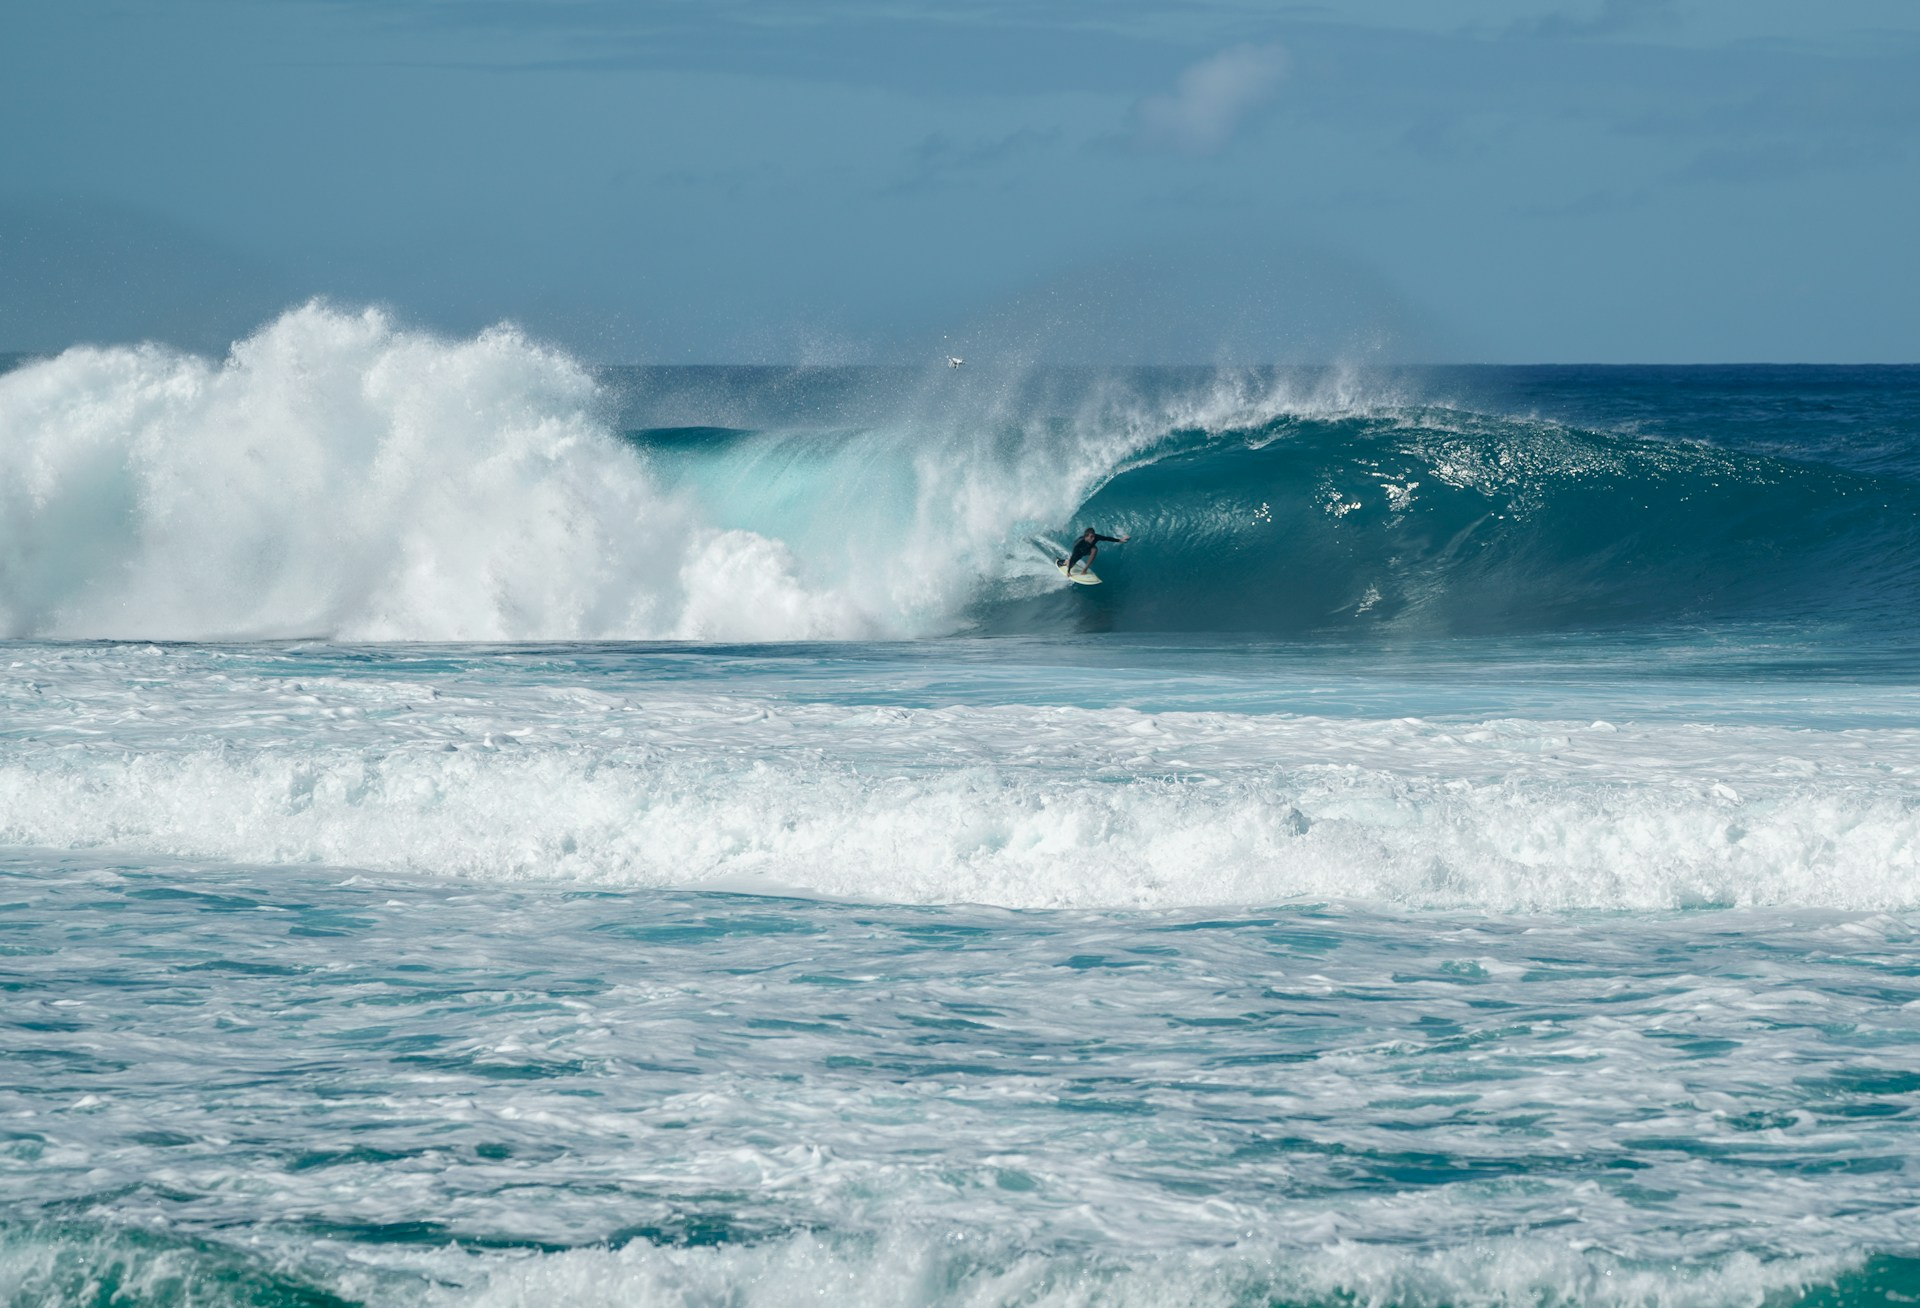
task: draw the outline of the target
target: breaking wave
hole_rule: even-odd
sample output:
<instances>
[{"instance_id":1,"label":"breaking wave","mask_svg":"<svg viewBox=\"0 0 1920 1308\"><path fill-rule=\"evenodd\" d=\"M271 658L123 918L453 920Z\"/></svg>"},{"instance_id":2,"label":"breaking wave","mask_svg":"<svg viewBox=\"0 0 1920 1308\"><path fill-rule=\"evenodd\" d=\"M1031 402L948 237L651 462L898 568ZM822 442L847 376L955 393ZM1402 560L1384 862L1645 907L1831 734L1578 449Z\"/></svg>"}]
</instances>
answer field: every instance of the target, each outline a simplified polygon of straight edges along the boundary
<instances>
[{"instance_id":1,"label":"breaking wave","mask_svg":"<svg viewBox=\"0 0 1920 1308\"><path fill-rule=\"evenodd\" d=\"M901 374L849 404L845 376L781 374L789 403L779 421L734 426L728 404L686 408L678 424L649 423L645 376L624 389L506 327L454 342L318 303L286 313L217 362L149 346L75 349L0 377L0 634L10 637L767 640L927 636L959 631L1507 632L1819 614L1909 623L1920 593L1920 488L1898 477L1672 440L1649 440L1422 400L1402 387L1347 376L1076 374L1006 378ZM1087 523L1135 541L1102 557L1106 586L1065 591L1046 559L1051 542Z\"/></svg>"}]
</instances>

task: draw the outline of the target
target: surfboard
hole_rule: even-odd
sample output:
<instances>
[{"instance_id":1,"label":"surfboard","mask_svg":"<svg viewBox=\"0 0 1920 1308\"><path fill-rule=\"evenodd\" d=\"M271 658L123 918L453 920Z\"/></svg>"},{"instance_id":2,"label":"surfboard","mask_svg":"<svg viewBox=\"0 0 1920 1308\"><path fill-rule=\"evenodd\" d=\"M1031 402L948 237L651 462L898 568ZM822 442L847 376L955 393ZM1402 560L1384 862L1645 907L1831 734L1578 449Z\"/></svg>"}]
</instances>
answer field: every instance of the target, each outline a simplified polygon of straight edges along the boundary
<instances>
[{"instance_id":1,"label":"surfboard","mask_svg":"<svg viewBox=\"0 0 1920 1308\"><path fill-rule=\"evenodd\" d=\"M1065 575L1066 565L1061 561L1070 554L1068 549L1042 536L1036 536L1029 538L1035 547ZM1094 585L1101 584L1101 578L1090 573L1074 573L1066 578L1072 583L1086 585Z\"/></svg>"}]
</instances>

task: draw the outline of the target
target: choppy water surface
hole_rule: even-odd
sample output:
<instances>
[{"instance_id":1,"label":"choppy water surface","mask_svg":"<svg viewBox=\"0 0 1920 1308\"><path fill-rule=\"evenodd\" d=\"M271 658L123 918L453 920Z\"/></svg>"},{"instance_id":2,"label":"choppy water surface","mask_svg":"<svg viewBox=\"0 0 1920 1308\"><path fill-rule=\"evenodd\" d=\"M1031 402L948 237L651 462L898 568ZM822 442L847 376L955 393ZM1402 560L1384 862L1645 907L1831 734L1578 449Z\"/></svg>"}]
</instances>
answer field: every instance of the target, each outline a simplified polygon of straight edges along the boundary
<instances>
[{"instance_id":1,"label":"choppy water surface","mask_svg":"<svg viewBox=\"0 0 1920 1308\"><path fill-rule=\"evenodd\" d=\"M1370 911L1336 903L1262 912L1125 914L836 904L703 893L524 890L278 869L133 868L99 858L12 856L5 870L10 958L6 1275L21 1296L99 1284L289 1301L309 1292L390 1301L634 1301L725 1292L726 1301L1239 1302L1354 1294L1385 1299L1722 1302L1865 1271L1867 1251L1904 1248L1913 1235L1916 966L1913 915L1782 910L1562 918Z\"/></svg>"},{"instance_id":2,"label":"choppy water surface","mask_svg":"<svg viewBox=\"0 0 1920 1308\"><path fill-rule=\"evenodd\" d=\"M1728 1302L1904 1287L1920 1212L1912 1161L1920 1074L1915 815L1920 693L1869 659L1844 679L1762 632L1748 640L1334 654L1273 647L1036 642L754 649L11 646L0 760L7 1043L4 1281L16 1301L328 1302L1294 1302Z\"/></svg>"}]
</instances>

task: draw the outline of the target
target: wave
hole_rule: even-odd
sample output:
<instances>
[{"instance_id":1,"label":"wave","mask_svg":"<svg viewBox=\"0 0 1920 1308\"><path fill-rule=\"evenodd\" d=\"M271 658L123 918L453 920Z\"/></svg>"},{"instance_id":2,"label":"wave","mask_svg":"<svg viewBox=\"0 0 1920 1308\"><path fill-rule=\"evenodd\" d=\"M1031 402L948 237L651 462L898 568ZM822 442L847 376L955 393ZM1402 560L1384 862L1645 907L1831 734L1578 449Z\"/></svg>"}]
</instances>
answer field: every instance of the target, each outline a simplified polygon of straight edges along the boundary
<instances>
[{"instance_id":1,"label":"wave","mask_svg":"<svg viewBox=\"0 0 1920 1308\"><path fill-rule=\"evenodd\" d=\"M1501 633L1813 615L1910 625L1920 591L1920 488L1900 478L1677 441L1635 438L1427 401L1404 379L1321 373L902 374L851 386L846 373L781 372L753 404L636 377L616 385L506 327L452 342L317 303L287 313L216 362L152 347L77 349L0 376L0 634L12 637L781 640L1010 632ZM1090 524L1135 540L1102 556L1107 585L1066 592L1034 543ZM623 422L622 409L675 420Z\"/></svg>"},{"instance_id":2,"label":"wave","mask_svg":"<svg viewBox=\"0 0 1920 1308\"><path fill-rule=\"evenodd\" d=\"M1381 629L1442 634L1483 634L1813 615L1905 621L1920 593L1920 495L1909 483L1699 446L1638 441L1541 422L1410 406L1385 414L1319 418L1283 417L1250 432L1186 434L1173 451L1114 477L1081 509L1082 518L1132 533L1140 542L1109 575L1091 620L1114 630L1315 632ZM1032 608L1010 603L989 618L998 627L1029 625Z\"/></svg>"},{"instance_id":3,"label":"wave","mask_svg":"<svg viewBox=\"0 0 1920 1308\"><path fill-rule=\"evenodd\" d=\"M0 763L0 844L263 864L310 864L483 880L740 890L899 903L985 903L1014 908L1150 909L1332 899L1517 912L1795 906L1861 911L1912 909L1920 900L1920 811L1910 790L1916 733L1885 728L1863 758L1861 735L1758 727L1498 721L1474 724L1037 708L865 709L654 693L640 706L577 689L583 722L563 730L517 709L518 729L477 731L378 694L304 682L326 729L317 748L225 740L129 751L125 742L17 744Z\"/></svg>"},{"instance_id":4,"label":"wave","mask_svg":"<svg viewBox=\"0 0 1920 1308\"><path fill-rule=\"evenodd\" d=\"M1219 1248L1160 1251L1130 1258L1090 1250L1025 1251L1003 1237L910 1231L858 1238L809 1232L738 1244L647 1242L536 1253L475 1251L444 1235L432 1251L360 1250L352 1268L326 1267L317 1257L282 1254L277 1261L190 1237L78 1226L0 1229L0 1281L11 1301L78 1305L130 1294L147 1303L220 1305L389 1303L433 1306L656 1303L786 1305L809 1300L825 1284L847 1305L1031 1304L1043 1308L1108 1304L1147 1308L1188 1305L1396 1303L1410 1305L1477 1303L1713 1305L1742 1302L1899 1302L1916 1288L1916 1264L1911 1258L1860 1253L1767 1258L1740 1251L1681 1262L1629 1258L1576 1243L1496 1235L1456 1249L1418 1249L1344 1239L1307 1249L1255 1238Z\"/></svg>"},{"instance_id":5,"label":"wave","mask_svg":"<svg viewBox=\"0 0 1920 1308\"><path fill-rule=\"evenodd\" d=\"M0 635L180 639L326 636L377 639L499 639L579 636L778 637L852 633L860 623L839 598L801 586L779 541L716 529L659 486L598 415L599 389L580 365L503 327L459 343L401 330L381 311L349 314L318 303L285 314L217 363L153 346L75 349L0 377Z\"/></svg>"}]
</instances>

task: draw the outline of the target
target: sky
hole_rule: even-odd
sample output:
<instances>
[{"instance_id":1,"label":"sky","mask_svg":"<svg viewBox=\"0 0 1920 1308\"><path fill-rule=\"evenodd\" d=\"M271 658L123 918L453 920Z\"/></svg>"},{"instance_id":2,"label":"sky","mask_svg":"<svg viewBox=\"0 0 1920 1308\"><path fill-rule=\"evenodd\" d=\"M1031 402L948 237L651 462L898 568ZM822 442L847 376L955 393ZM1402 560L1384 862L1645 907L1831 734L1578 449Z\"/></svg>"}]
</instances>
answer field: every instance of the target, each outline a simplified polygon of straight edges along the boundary
<instances>
[{"instance_id":1,"label":"sky","mask_svg":"<svg viewBox=\"0 0 1920 1308\"><path fill-rule=\"evenodd\" d=\"M5 0L0 23L0 352L149 338L213 353L285 307L318 295L453 334L508 320L593 362L840 364L962 356L1064 362L1914 362L1920 358L1920 10L1914 0L1269 0L645 0Z\"/></svg>"}]
</instances>

